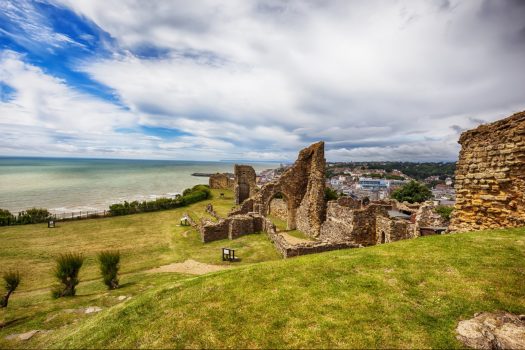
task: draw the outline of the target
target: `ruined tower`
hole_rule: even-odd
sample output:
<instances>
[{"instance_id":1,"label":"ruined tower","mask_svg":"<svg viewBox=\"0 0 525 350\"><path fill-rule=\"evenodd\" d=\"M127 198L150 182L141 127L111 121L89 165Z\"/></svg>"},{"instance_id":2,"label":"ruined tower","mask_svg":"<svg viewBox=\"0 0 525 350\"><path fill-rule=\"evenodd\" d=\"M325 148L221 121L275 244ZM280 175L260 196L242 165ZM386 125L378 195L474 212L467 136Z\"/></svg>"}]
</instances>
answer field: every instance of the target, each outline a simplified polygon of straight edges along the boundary
<instances>
[{"instance_id":1,"label":"ruined tower","mask_svg":"<svg viewBox=\"0 0 525 350\"><path fill-rule=\"evenodd\" d=\"M235 177L234 182L235 204L241 204L245 200L255 194L256 184L256 175L255 171L252 166L246 165L240 165L236 164L234 168L234 173Z\"/></svg>"},{"instance_id":2,"label":"ruined tower","mask_svg":"<svg viewBox=\"0 0 525 350\"><path fill-rule=\"evenodd\" d=\"M491 228L525 226L525 112L520 112L505 119L464 132L458 140L462 147L457 165L455 186L456 192L456 203L450 228L455 231L464 231L479 230Z\"/></svg>"}]
</instances>

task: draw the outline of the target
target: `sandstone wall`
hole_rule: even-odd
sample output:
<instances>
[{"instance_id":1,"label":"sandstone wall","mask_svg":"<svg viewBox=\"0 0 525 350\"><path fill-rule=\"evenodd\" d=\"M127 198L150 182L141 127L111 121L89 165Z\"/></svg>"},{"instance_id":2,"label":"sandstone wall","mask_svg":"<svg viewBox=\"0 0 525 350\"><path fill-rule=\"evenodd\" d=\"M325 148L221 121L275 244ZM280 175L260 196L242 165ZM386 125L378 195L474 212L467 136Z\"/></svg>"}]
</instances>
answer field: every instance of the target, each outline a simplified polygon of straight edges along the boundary
<instances>
[{"instance_id":1,"label":"sandstone wall","mask_svg":"<svg viewBox=\"0 0 525 350\"><path fill-rule=\"evenodd\" d=\"M456 231L464 231L479 230L491 228L525 226L525 220L525 112L521 112L502 120L473 129L462 134L459 141L462 147L457 165L455 181L456 197L456 203L450 229Z\"/></svg>"},{"instance_id":2,"label":"sandstone wall","mask_svg":"<svg viewBox=\"0 0 525 350\"><path fill-rule=\"evenodd\" d=\"M234 188L234 180L230 178L228 174L224 173L218 173L210 175L209 180L209 187L212 189L226 189L233 190Z\"/></svg>"},{"instance_id":3,"label":"sandstone wall","mask_svg":"<svg viewBox=\"0 0 525 350\"><path fill-rule=\"evenodd\" d=\"M264 231L263 228L263 217L259 214L252 213L246 214L233 215L215 222L209 220L205 221L200 225L199 230L201 234L201 240L205 243L217 240L228 239L226 238L233 239L246 235Z\"/></svg>"},{"instance_id":4,"label":"sandstone wall","mask_svg":"<svg viewBox=\"0 0 525 350\"><path fill-rule=\"evenodd\" d=\"M215 223L210 221L205 223L201 224L199 230L201 234L201 238L204 243L210 242L212 241L226 239L229 235L229 231L230 221L226 219L222 219Z\"/></svg>"},{"instance_id":5,"label":"sandstone wall","mask_svg":"<svg viewBox=\"0 0 525 350\"><path fill-rule=\"evenodd\" d=\"M335 242L352 242L363 245L374 245L378 241L376 225L376 218L379 216L387 216L387 212L392 206L377 204L372 204L359 209L354 209L355 206L348 207L340 204L336 201L330 201L327 206L326 219L322 226L321 231L320 238L324 240Z\"/></svg>"},{"instance_id":6,"label":"sandstone wall","mask_svg":"<svg viewBox=\"0 0 525 350\"><path fill-rule=\"evenodd\" d=\"M253 198L253 210L265 216L268 215L270 208L270 202L277 193L282 193L286 199L287 207L287 229L298 229L311 237L315 237L319 236L321 225L325 218L325 202L324 198L325 180L325 173L324 142L318 142L300 151L298 158L292 166L284 172L280 178L263 186Z\"/></svg>"},{"instance_id":7,"label":"sandstone wall","mask_svg":"<svg viewBox=\"0 0 525 350\"><path fill-rule=\"evenodd\" d=\"M416 229L416 225L407 220L399 219L394 219L384 216L377 216L376 221L376 244L380 244L385 243L401 240L415 238L418 236Z\"/></svg>"},{"instance_id":8,"label":"sandstone wall","mask_svg":"<svg viewBox=\"0 0 525 350\"><path fill-rule=\"evenodd\" d=\"M433 228L442 227L447 227L450 223L441 217L441 215L436 212L436 207L432 205L428 204L423 204L416 213L417 230L419 231L420 228L433 227Z\"/></svg>"}]
</instances>

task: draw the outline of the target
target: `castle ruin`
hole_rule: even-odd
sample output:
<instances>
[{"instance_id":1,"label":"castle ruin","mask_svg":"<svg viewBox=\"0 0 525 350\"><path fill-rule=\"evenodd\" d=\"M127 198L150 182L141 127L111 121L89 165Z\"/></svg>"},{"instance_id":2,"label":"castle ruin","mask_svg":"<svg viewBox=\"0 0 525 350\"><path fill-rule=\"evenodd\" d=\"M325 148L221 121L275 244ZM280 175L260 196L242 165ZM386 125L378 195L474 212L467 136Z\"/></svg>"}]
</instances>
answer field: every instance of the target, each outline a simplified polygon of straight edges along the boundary
<instances>
[{"instance_id":1,"label":"castle ruin","mask_svg":"<svg viewBox=\"0 0 525 350\"><path fill-rule=\"evenodd\" d=\"M209 185L210 189L224 189L233 190L234 188L234 179L230 177L230 175L226 173L218 173L210 175L209 180Z\"/></svg>"},{"instance_id":2,"label":"castle ruin","mask_svg":"<svg viewBox=\"0 0 525 350\"><path fill-rule=\"evenodd\" d=\"M203 219L198 226L203 242L225 239L233 239L243 235L264 231L284 257L288 257L337 249L350 248L386 243L420 236L425 228L430 233L445 231L442 227L447 225L430 204L418 205L411 205L390 201L373 202L366 200L359 201L349 197L342 197L335 201L326 202L324 196L326 182L325 173L324 142L318 142L300 151L298 158L294 164L283 173L281 177L265 185L259 189L255 186L255 173L252 167L243 165L235 165L235 202L239 204L226 218L215 217L217 221ZM268 216L270 214L287 222L287 230L298 229L312 239L291 243L276 228ZM207 212L214 213L213 208L209 208Z\"/></svg>"},{"instance_id":3,"label":"castle ruin","mask_svg":"<svg viewBox=\"0 0 525 350\"><path fill-rule=\"evenodd\" d=\"M502 120L481 126L463 133L458 141L462 147L457 165L455 178L456 202L450 229L456 231L469 231L495 228L525 226L525 112L520 112Z\"/></svg>"},{"instance_id":4,"label":"castle ruin","mask_svg":"<svg viewBox=\"0 0 525 350\"><path fill-rule=\"evenodd\" d=\"M246 165L239 165L235 164L234 169L234 182L235 204L241 204L245 200L255 194L256 187L256 175L255 171L252 166Z\"/></svg>"}]
</instances>

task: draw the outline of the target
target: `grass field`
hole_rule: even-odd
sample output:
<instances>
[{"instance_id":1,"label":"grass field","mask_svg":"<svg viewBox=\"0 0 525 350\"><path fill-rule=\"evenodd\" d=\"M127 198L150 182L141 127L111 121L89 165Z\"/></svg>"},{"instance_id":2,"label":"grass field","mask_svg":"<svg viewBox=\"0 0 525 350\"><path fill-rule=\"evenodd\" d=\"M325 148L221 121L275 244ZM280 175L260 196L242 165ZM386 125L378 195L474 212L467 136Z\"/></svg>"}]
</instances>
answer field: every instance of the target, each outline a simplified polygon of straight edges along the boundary
<instances>
[{"instance_id":1,"label":"grass field","mask_svg":"<svg viewBox=\"0 0 525 350\"><path fill-rule=\"evenodd\" d=\"M366 248L338 251L280 260L264 234L247 236L235 241L222 241L203 245L194 232L184 237L176 225L184 209L114 218L71 222L54 231L37 225L0 229L0 239L8 245L1 248L0 265L29 266L28 259L35 265L24 273L26 281L19 292L15 293L8 309L0 311L0 323L6 324L0 331L0 348L99 348L246 347L403 348L440 348L461 347L454 337L454 329L458 321L481 311L505 310L525 314L525 229L516 229L426 237ZM81 248L89 259L76 297L52 300L46 287L51 284L49 258L59 251ZM173 273L153 274L142 271L158 265L191 258L202 262L219 263L218 248L225 243L241 245L237 249L244 261L236 268L196 277ZM97 278L93 255L98 249L108 246L121 249L124 254L122 288L108 292ZM36 336L26 342L5 339L6 335L25 332L34 329L54 331ZM95 314L81 314L70 310L99 305L104 310ZM228 210L232 201L215 199L216 210ZM203 211L206 201L190 207L196 216ZM133 296L129 301L119 301L117 296Z\"/></svg>"}]
</instances>

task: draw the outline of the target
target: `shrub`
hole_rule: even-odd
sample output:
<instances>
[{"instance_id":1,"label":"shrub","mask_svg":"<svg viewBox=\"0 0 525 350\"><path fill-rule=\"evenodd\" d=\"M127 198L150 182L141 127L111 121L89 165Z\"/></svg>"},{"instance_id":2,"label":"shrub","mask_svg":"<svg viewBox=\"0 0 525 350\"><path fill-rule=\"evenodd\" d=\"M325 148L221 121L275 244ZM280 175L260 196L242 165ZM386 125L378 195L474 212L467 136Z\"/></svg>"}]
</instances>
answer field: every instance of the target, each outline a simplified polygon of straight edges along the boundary
<instances>
[{"instance_id":1,"label":"shrub","mask_svg":"<svg viewBox=\"0 0 525 350\"><path fill-rule=\"evenodd\" d=\"M453 207L443 206L437 206L435 210L445 221L450 221L452 212L453 212Z\"/></svg>"},{"instance_id":2,"label":"shrub","mask_svg":"<svg viewBox=\"0 0 525 350\"><path fill-rule=\"evenodd\" d=\"M18 271L8 271L3 274L3 279L5 283L5 288L7 292L6 295L4 295L0 301L0 307L7 307L9 298L11 294L15 291L19 284L21 279L20 274Z\"/></svg>"},{"instance_id":3,"label":"shrub","mask_svg":"<svg viewBox=\"0 0 525 350\"><path fill-rule=\"evenodd\" d=\"M16 219L9 211L4 209L0 209L0 226L4 226L11 225L15 224L16 220Z\"/></svg>"},{"instance_id":4,"label":"shrub","mask_svg":"<svg viewBox=\"0 0 525 350\"><path fill-rule=\"evenodd\" d=\"M325 189L325 193L324 195L325 201L336 200L338 197L337 191L331 188L327 187Z\"/></svg>"},{"instance_id":5,"label":"shrub","mask_svg":"<svg viewBox=\"0 0 525 350\"><path fill-rule=\"evenodd\" d=\"M392 192L391 197L401 202L406 201L410 203L421 202L428 200L432 197L432 192L424 185L423 185L413 180L406 184L402 187Z\"/></svg>"},{"instance_id":6,"label":"shrub","mask_svg":"<svg viewBox=\"0 0 525 350\"><path fill-rule=\"evenodd\" d=\"M16 219L18 224L30 224L46 222L51 218L51 215L47 209L41 208L32 208L25 211L19 212Z\"/></svg>"},{"instance_id":7,"label":"shrub","mask_svg":"<svg viewBox=\"0 0 525 350\"><path fill-rule=\"evenodd\" d=\"M78 253L66 253L64 254L60 254L55 260L56 264L54 274L60 283L58 286L56 286L52 293L55 298L67 296L73 296L77 293L75 289L79 282L78 275L81 267L82 267L84 259L83 255Z\"/></svg>"},{"instance_id":8,"label":"shrub","mask_svg":"<svg viewBox=\"0 0 525 350\"><path fill-rule=\"evenodd\" d=\"M211 192L208 185L197 185L183 191L183 196L178 196L175 198L158 198L153 201L148 201L138 202L138 201L113 204L109 207L111 215L117 216L120 215L125 215L143 212L147 212L177 208L203 200L211 197Z\"/></svg>"},{"instance_id":9,"label":"shrub","mask_svg":"<svg viewBox=\"0 0 525 350\"><path fill-rule=\"evenodd\" d=\"M102 275L104 284L110 289L117 289L119 285L118 277L118 273L120 261L120 252L117 250L106 250L108 251L103 251L98 254L98 258L100 267L100 271Z\"/></svg>"}]
</instances>

